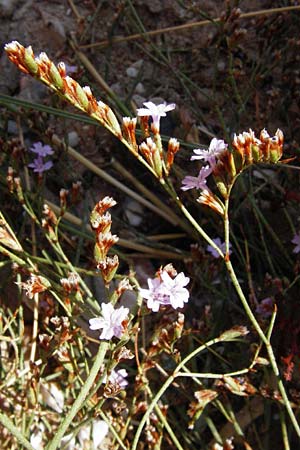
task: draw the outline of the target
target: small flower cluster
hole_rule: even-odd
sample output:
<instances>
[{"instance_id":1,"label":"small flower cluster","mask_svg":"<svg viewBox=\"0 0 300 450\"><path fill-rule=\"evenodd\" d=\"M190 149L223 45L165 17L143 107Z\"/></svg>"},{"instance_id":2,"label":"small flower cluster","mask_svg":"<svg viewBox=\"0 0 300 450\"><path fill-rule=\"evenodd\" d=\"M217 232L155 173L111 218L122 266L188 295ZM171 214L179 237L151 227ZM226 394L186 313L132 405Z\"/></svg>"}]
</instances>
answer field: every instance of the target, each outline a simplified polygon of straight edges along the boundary
<instances>
[{"instance_id":1,"label":"small flower cluster","mask_svg":"<svg viewBox=\"0 0 300 450\"><path fill-rule=\"evenodd\" d=\"M33 171L39 174L39 175L48 170L53 166L53 162L50 160L44 162L44 158L49 155L51 155L54 153L52 149L49 145L44 145L40 142L35 142L29 149L29 150L37 155L37 159L34 159L33 163L28 164L28 167L33 169Z\"/></svg>"},{"instance_id":2,"label":"small flower cluster","mask_svg":"<svg viewBox=\"0 0 300 450\"><path fill-rule=\"evenodd\" d=\"M108 257L107 254L110 249L118 240L117 236L111 234L111 226L112 222L111 215L106 211L117 204L113 198L106 196L96 204L90 216L90 220L91 226L96 235L96 243L94 249L94 255L98 268L101 272L104 282L108 286L115 274L118 268L119 262L118 256ZM102 317L89 319L89 325L91 330L103 329L99 339L109 340L113 337L121 338L126 328L129 309L122 306L115 309L112 303L106 303L102 302L101 307ZM116 290L116 299L126 290L132 288L127 280L122 280Z\"/></svg>"},{"instance_id":3,"label":"small flower cluster","mask_svg":"<svg viewBox=\"0 0 300 450\"><path fill-rule=\"evenodd\" d=\"M187 176L183 179L181 189L185 191L194 188L201 190L200 195L197 201L210 207L223 216L225 207L221 199L210 191L207 185L207 177L211 174L213 175L216 185L223 198L227 199L231 188L237 176L245 168L251 164L258 162L267 162L276 163L282 157L283 139L283 133L278 129L274 137L270 137L265 129L260 132L260 139L256 138L254 132L250 129L249 131L238 135L234 135L231 152L228 148L228 146L224 141L213 138L207 150L203 149L195 149L190 160L202 160L208 164L201 168L197 177Z\"/></svg>"},{"instance_id":4,"label":"small flower cluster","mask_svg":"<svg viewBox=\"0 0 300 450\"><path fill-rule=\"evenodd\" d=\"M175 309L179 308L183 308L184 304L188 302L189 296L189 292L185 286L189 283L190 279L182 272L178 274L170 264L157 272L154 279L148 278L148 289L141 288L140 293L143 298L147 300L147 307L154 312L158 312L160 306L170 306Z\"/></svg>"},{"instance_id":5,"label":"small flower cluster","mask_svg":"<svg viewBox=\"0 0 300 450\"><path fill-rule=\"evenodd\" d=\"M33 298L35 294L40 293L45 291L51 286L48 280L45 278L41 276L33 274L31 274L30 278L25 282L16 282L16 284L26 291L26 295L31 299Z\"/></svg>"},{"instance_id":6,"label":"small flower cluster","mask_svg":"<svg viewBox=\"0 0 300 450\"><path fill-rule=\"evenodd\" d=\"M111 247L118 241L118 237L116 235L112 235L110 230L112 222L110 213L106 211L117 204L114 199L107 196L97 203L90 216L90 220L91 226L96 235L96 242L94 250L94 256L97 264L97 268L100 269L105 284L109 284L116 272L119 264L118 256L108 257L107 254Z\"/></svg>"}]
</instances>

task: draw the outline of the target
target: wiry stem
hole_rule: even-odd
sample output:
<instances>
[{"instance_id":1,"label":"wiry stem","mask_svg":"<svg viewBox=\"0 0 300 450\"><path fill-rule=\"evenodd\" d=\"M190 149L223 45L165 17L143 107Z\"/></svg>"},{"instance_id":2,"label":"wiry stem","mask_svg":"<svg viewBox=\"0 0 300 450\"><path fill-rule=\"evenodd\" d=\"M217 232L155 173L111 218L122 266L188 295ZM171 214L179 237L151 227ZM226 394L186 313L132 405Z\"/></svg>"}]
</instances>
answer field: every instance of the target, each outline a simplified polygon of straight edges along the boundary
<instances>
[{"instance_id":1,"label":"wiry stem","mask_svg":"<svg viewBox=\"0 0 300 450\"><path fill-rule=\"evenodd\" d=\"M46 450L55 450L59 447L61 440L64 436L78 411L79 411L89 392L92 387L98 373L103 363L104 358L109 345L109 342L102 342L99 347L96 357L90 372L79 394L65 418L59 427L52 441L47 445Z\"/></svg>"},{"instance_id":2,"label":"wiry stem","mask_svg":"<svg viewBox=\"0 0 300 450\"><path fill-rule=\"evenodd\" d=\"M242 290L230 260L225 262L229 275L234 286L245 310L248 317L259 336L262 341L265 345L273 371L277 379L278 387L281 394L289 416L295 430L298 436L300 437L300 428L296 418L293 411L284 386L280 374L271 343L270 342L270 338L267 338L255 317L252 311Z\"/></svg>"}]
</instances>

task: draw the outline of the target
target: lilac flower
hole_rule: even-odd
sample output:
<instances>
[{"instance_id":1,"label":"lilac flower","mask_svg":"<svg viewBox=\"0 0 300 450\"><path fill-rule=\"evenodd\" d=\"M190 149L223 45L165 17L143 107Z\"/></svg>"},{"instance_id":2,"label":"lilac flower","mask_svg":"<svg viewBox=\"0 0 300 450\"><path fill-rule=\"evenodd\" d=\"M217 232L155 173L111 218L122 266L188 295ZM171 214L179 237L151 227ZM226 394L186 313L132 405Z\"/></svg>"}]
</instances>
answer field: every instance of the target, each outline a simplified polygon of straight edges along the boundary
<instances>
[{"instance_id":1,"label":"lilac flower","mask_svg":"<svg viewBox=\"0 0 300 450\"><path fill-rule=\"evenodd\" d=\"M78 71L78 67L75 65L70 65L66 63L65 64L65 69L68 74L73 74L77 72Z\"/></svg>"},{"instance_id":2,"label":"lilac flower","mask_svg":"<svg viewBox=\"0 0 300 450\"><path fill-rule=\"evenodd\" d=\"M300 252L300 233L296 234L295 234L291 242L294 244L295 244L295 248L293 250L293 254L294 252L296 254Z\"/></svg>"},{"instance_id":3,"label":"lilac flower","mask_svg":"<svg viewBox=\"0 0 300 450\"><path fill-rule=\"evenodd\" d=\"M46 161L44 164L43 158L40 156L37 157L39 158L34 159L34 162L29 164L28 163L28 167L33 169L34 171L35 172L40 174L48 170L53 166L53 162L51 161Z\"/></svg>"},{"instance_id":4,"label":"lilac flower","mask_svg":"<svg viewBox=\"0 0 300 450\"><path fill-rule=\"evenodd\" d=\"M103 329L101 334L99 337L100 339L109 340L114 336L121 338L124 330L123 322L128 318L129 309L122 306L116 310L111 303L101 303L102 314L102 318L93 318L89 320L89 325L91 330Z\"/></svg>"},{"instance_id":5,"label":"lilac flower","mask_svg":"<svg viewBox=\"0 0 300 450\"><path fill-rule=\"evenodd\" d=\"M159 308L161 304L168 304L168 296L165 292L159 277L155 277L157 278L147 280L149 289L145 289L141 288L140 293L143 298L147 300L147 307L154 312L158 312Z\"/></svg>"},{"instance_id":6,"label":"lilac flower","mask_svg":"<svg viewBox=\"0 0 300 450\"><path fill-rule=\"evenodd\" d=\"M263 318L267 318L271 316L273 312L274 308L274 299L270 298L272 297L267 297L260 302L256 309L256 313L257 313L263 317Z\"/></svg>"},{"instance_id":7,"label":"lilac flower","mask_svg":"<svg viewBox=\"0 0 300 450\"><path fill-rule=\"evenodd\" d=\"M198 177L188 176L187 176L182 180L182 184L181 189L185 191L190 189L197 188L195 189L203 190L207 189L206 182L207 182L206 178L211 174L212 170L208 165L206 166L201 168L199 172Z\"/></svg>"},{"instance_id":8,"label":"lilac flower","mask_svg":"<svg viewBox=\"0 0 300 450\"><path fill-rule=\"evenodd\" d=\"M189 296L189 291L185 287L190 281L189 277L186 277L183 272L179 273L173 280L170 276L166 271L162 271L161 277L163 282L164 290L168 292L170 305L175 309L179 308L183 308L184 304L188 302Z\"/></svg>"},{"instance_id":9,"label":"lilac flower","mask_svg":"<svg viewBox=\"0 0 300 450\"><path fill-rule=\"evenodd\" d=\"M207 162L208 162L212 169L214 167L216 163L216 157L220 155L228 146L223 140L219 140L215 138L213 138L210 143L208 150L202 149L195 149L193 150L195 154L191 158L191 160L203 160Z\"/></svg>"},{"instance_id":10,"label":"lilac flower","mask_svg":"<svg viewBox=\"0 0 300 450\"><path fill-rule=\"evenodd\" d=\"M32 152L37 154L41 157L44 157L48 155L52 155L54 153L50 145L44 145L40 142L36 142L28 149Z\"/></svg>"},{"instance_id":11,"label":"lilac flower","mask_svg":"<svg viewBox=\"0 0 300 450\"><path fill-rule=\"evenodd\" d=\"M146 108L141 108L137 109L137 115L140 116L151 116L153 121L153 128L155 133L159 133L160 125L160 117L165 117L167 112L173 110L177 106L173 103L169 104L163 103L164 104L155 105L153 102L149 101L150 102L145 102L143 103Z\"/></svg>"},{"instance_id":12,"label":"lilac flower","mask_svg":"<svg viewBox=\"0 0 300 450\"><path fill-rule=\"evenodd\" d=\"M113 384L118 384L123 390L128 384L128 380L127 382L126 378L128 375L126 369L120 369L116 371L114 370L112 370L108 379L109 382ZM104 377L103 382L104 383L106 383L106 377Z\"/></svg>"},{"instance_id":13,"label":"lilac flower","mask_svg":"<svg viewBox=\"0 0 300 450\"><path fill-rule=\"evenodd\" d=\"M221 239L218 237L214 239L212 239L215 244L220 248L223 253L225 253L226 249L225 242L222 243ZM219 258L220 256L220 254L210 245L208 245L206 249L214 258ZM231 254L232 253L230 249L231 249L231 243L229 243L229 254Z\"/></svg>"},{"instance_id":14,"label":"lilac flower","mask_svg":"<svg viewBox=\"0 0 300 450\"><path fill-rule=\"evenodd\" d=\"M163 270L160 277L157 277L153 279L148 278L148 283L149 289L140 289L140 293L143 298L147 300L147 307L156 313L159 309L160 305L171 305L175 309L182 308L189 298L189 292L185 287L189 282L189 278L185 276L183 272L179 273L175 278L171 278L167 271Z\"/></svg>"}]
</instances>

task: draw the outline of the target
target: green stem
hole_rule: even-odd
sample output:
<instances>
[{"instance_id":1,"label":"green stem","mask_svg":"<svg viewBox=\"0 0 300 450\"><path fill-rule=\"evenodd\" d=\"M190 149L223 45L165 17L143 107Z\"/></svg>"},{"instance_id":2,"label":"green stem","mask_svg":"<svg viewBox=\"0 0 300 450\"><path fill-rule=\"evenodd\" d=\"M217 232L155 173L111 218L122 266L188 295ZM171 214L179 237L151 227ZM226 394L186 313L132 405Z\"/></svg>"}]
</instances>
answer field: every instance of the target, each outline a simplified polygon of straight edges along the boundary
<instances>
[{"instance_id":1,"label":"green stem","mask_svg":"<svg viewBox=\"0 0 300 450\"><path fill-rule=\"evenodd\" d=\"M6 248L1 245L0 246L0 253L7 257L12 261L13 261L19 265L23 266L26 265L26 262L22 259L17 256L13 253L11 252Z\"/></svg>"},{"instance_id":2,"label":"green stem","mask_svg":"<svg viewBox=\"0 0 300 450\"><path fill-rule=\"evenodd\" d=\"M8 429L10 432L17 440L22 446L29 450L34 450L34 448L30 443L23 435L19 430L7 416L1 413L0 414L0 421L4 427Z\"/></svg>"},{"instance_id":3,"label":"green stem","mask_svg":"<svg viewBox=\"0 0 300 450\"><path fill-rule=\"evenodd\" d=\"M300 437L300 428L296 418L293 411L280 375L278 367L272 347L269 339L267 338L256 319L252 311L242 290L230 260L226 261L225 259L225 263L230 277L240 299L248 317L259 336L262 341L265 345L270 361L273 371L277 379L278 387L281 394L289 416L295 430L298 436Z\"/></svg>"},{"instance_id":4,"label":"green stem","mask_svg":"<svg viewBox=\"0 0 300 450\"><path fill-rule=\"evenodd\" d=\"M263 332L250 307L237 278L229 256L229 217L228 213L229 205L229 194L227 199L225 201L224 230L226 246L225 264L230 277L247 315L261 340L265 345L273 371L277 379L278 387L281 394L289 416L291 421L298 436L300 437L300 428L293 411L280 375L279 369L276 360L270 340L273 327L276 315L276 309L273 313L269 330L266 336L264 332Z\"/></svg>"},{"instance_id":5,"label":"green stem","mask_svg":"<svg viewBox=\"0 0 300 450\"><path fill-rule=\"evenodd\" d=\"M229 195L228 197L225 201L224 221L224 229L225 247L225 257L229 258L229 237L230 233L229 228L229 218L228 214L229 206Z\"/></svg>"},{"instance_id":6,"label":"green stem","mask_svg":"<svg viewBox=\"0 0 300 450\"><path fill-rule=\"evenodd\" d=\"M209 245L215 249L222 258L224 258L224 255L222 251L215 243L199 224L189 212L185 207L177 195L175 191L166 183L162 180L161 179L161 184L162 184L164 188L174 200L177 204L184 215L193 226L196 230L206 241Z\"/></svg>"},{"instance_id":7,"label":"green stem","mask_svg":"<svg viewBox=\"0 0 300 450\"><path fill-rule=\"evenodd\" d=\"M136 450L143 428L145 424L149 418L153 410L156 406L159 400L178 375L179 370L191 359L199 353L214 344L220 342L220 338L214 338L205 344L197 348L185 358L182 360L174 371L165 382L157 393L153 398L146 412L140 422L135 435L131 449L132 450Z\"/></svg>"},{"instance_id":8,"label":"green stem","mask_svg":"<svg viewBox=\"0 0 300 450\"><path fill-rule=\"evenodd\" d=\"M90 390L103 363L104 358L109 345L109 342L102 342L99 347L96 357L90 372L84 384L81 388L80 392L67 415L58 429L52 441L47 445L46 450L56 450L60 445L61 440L64 436L73 419L77 413L80 409L88 394Z\"/></svg>"}]
</instances>

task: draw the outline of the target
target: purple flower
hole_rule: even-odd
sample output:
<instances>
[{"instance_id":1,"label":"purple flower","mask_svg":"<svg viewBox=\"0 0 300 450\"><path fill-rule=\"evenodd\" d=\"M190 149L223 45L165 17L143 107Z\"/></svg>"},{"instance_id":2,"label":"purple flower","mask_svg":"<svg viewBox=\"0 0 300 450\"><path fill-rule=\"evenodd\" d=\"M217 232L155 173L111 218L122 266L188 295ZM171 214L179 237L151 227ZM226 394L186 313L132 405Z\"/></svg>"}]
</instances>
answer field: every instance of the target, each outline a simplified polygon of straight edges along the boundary
<instances>
[{"instance_id":1,"label":"purple flower","mask_svg":"<svg viewBox=\"0 0 300 450\"><path fill-rule=\"evenodd\" d=\"M121 338L124 330L123 322L128 318L129 309L122 306L116 310L111 303L101 303L102 314L102 318L93 318L89 320L89 326L91 330L103 329L99 339L110 340L114 336Z\"/></svg>"},{"instance_id":2,"label":"purple flower","mask_svg":"<svg viewBox=\"0 0 300 450\"><path fill-rule=\"evenodd\" d=\"M40 174L48 170L53 166L53 162L52 161L48 161L44 163L43 158L40 156L33 160L35 161L32 163L28 164L28 167L31 168L36 172Z\"/></svg>"},{"instance_id":3,"label":"purple flower","mask_svg":"<svg viewBox=\"0 0 300 450\"><path fill-rule=\"evenodd\" d=\"M78 71L78 67L75 65L70 65L66 63L65 64L65 69L68 74L73 74L77 72Z\"/></svg>"},{"instance_id":4,"label":"purple flower","mask_svg":"<svg viewBox=\"0 0 300 450\"><path fill-rule=\"evenodd\" d=\"M123 390L128 384L128 380L127 382L126 378L128 375L126 369L120 369L118 370L112 370L109 376L108 381L113 384L118 384ZM104 383L106 383L106 377L104 377L103 382Z\"/></svg>"},{"instance_id":5,"label":"purple flower","mask_svg":"<svg viewBox=\"0 0 300 450\"><path fill-rule=\"evenodd\" d=\"M208 162L212 169L215 166L216 162L216 157L220 155L228 146L223 140L219 140L215 138L213 138L210 143L208 150L202 149L195 149L193 150L195 154L191 158L191 160L203 160L207 162Z\"/></svg>"},{"instance_id":6,"label":"purple flower","mask_svg":"<svg viewBox=\"0 0 300 450\"><path fill-rule=\"evenodd\" d=\"M157 277L153 279L148 278L148 283L149 289L140 289L140 293L143 298L147 300L147 307L156 313L159 309L160 305L171 305L175 309L182 308L189 298L189 292L185 287L189 282L189 278L185 276L183 272L179 273L175 278L171 278L167 271L163 270L160 277Z\"/></svg>"},{"instance_id":7,"label":"purple flower","mask_svg":"<svg viewBox=\"0 0 300 450\"><path fill-rule=\"evenodd\" d=\"M267 297L260 302L256 309L256 312L263 317L266 318L270 317L272 315L274 308L274 299L270 298L272 297Z\"/></svg>"},{"instance_id":8,"label":"purple flower","mask_svg":"<svg viewBox=\"0 0 300 450\"><path fill-rule=\"evenodd\" d=\"M40 157L44 157L48 155L52 155L54 153L50 145L44 145L40 142L35 142L29 149L30 151L35 153L39 155Z\"/></svg>"},{"instance_id":9,"label":"purple flower","mask_svg":"<svg viewBox=\"0 0 300 450\"><path fill-rule=\"evenodd\" d=\"M300 252L300 233L296 234L295 234L291 242L294 244L295 244L295 248L293 250L293 254L294 252L296 254Z\"/></svg>"},{"instance_id":10,"label":"purple flower","mask_svg":"<svg viewBox=\"0 0 300 450\"><path fill-rule=\"evenodd\" d=\"M177 106L173 103L168 105L164 102L163 104L155 105L153 102L149 101L150 102L145 102L143 103L146 108L141 108L137 109L137 115L140 116L151 116L153 121L153 129L155 133L159 133L160 125L160 117L164 117L166 116L166 112L173 110Z\"/></svg>"},{"instance_id":11,"label":"purple flower","mask_svg":"<svg viewBox=\"0 0 300 450\"><path fill-rule=\"evenodd\" d=\"M185 191L190 189L197 188L195 189L203 190L207 189L206 182L207 182L206 178L211 174L212 170L208 165L206 166L201 168L199 172L198 177L188 176L187 176L182 180L182 184L181 189Z\"/></svg>"},{"instance_id":12,"label":"purple flower","mask_svg":"<svg viewBox=\"0 0 300 450\"><path fill-rule=\"evenodd\" d=\"M214 239L212 239L215 244L220 248L223 253L225 253L226 249L225 242L222 243L221 239L218 237ZM220 256L220 254L210 245L208 245L206 249L214 258L219 258ZM231 245L229 242L229 254L231 254L232 253L230 249L231 249Z\"/></svg>"}]
</instances>

